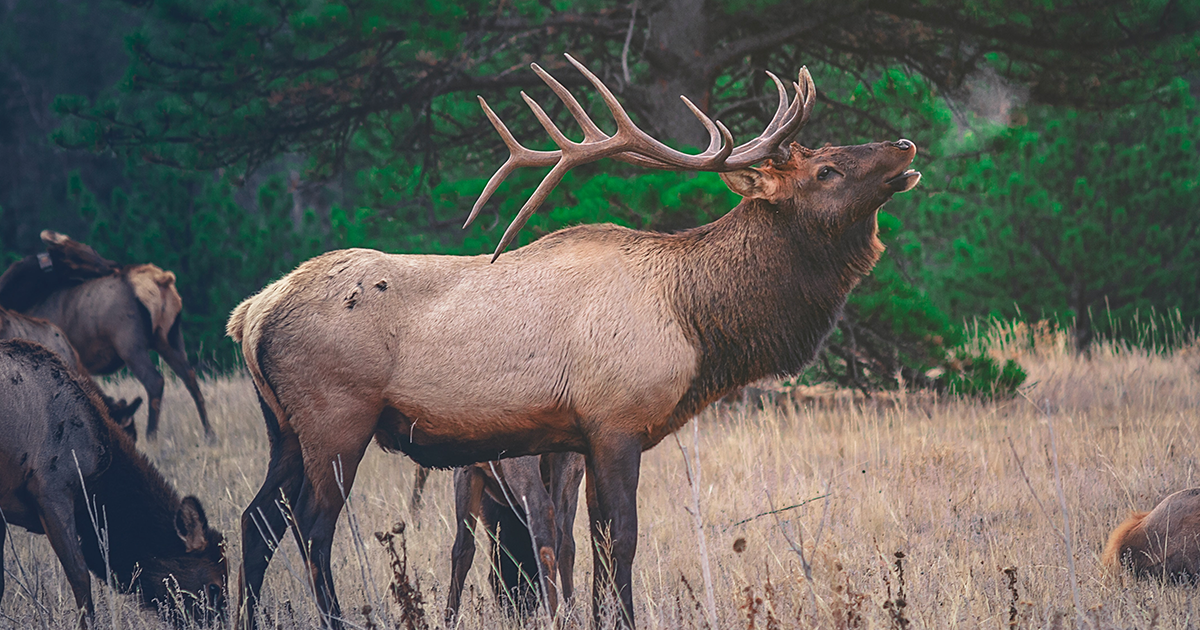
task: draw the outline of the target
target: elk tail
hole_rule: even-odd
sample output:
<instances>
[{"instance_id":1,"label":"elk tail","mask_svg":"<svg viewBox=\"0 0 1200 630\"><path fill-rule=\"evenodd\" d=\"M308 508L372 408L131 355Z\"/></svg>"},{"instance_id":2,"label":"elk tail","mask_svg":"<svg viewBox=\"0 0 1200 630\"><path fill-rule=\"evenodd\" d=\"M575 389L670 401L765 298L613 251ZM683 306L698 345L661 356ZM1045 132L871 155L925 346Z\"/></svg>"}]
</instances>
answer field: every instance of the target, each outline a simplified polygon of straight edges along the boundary
<instances>
[{"instance_id":1,"label":"elk tail","mask_svg":"<svg viewBox=\"0 0 1200 630\"><path fill-rule=\"evenodd\" d=\"M243 339L245 326L247 318L247 313L250 307L253 297L245 299L232 311L226 327L227 336L231 338L237 343L241 343Z\"/></svg>"},{"instance_id":2,"label":"elk tail","mask_svg":"<svg viewBox=\"0 0 1200 630\"><path fill-rule=\"evenodd\" d=\"M1113 530L1109 537L1101 558L1102 564L1112 570L1120 567L1122 551L1133 535L1140 529L1145 518L1150 513L1147 511L1134 511L1126 520Z\"/></svg>"},{"instance_id":3,"label":"elk tail","mask_svg":"<svg viewBox=\"0 0 1200 630\"><path fill-rule=\"evenodd\" d=\"M281 435L281 419L285 424L288 417L279 400L270 379L270 368L266 350L268 345L262 334L261 325L256 325L249 313L255 299L255 295L241 302L232 312L226 326L226 334L241 346L243 359L256 389L266 425L270 442L274 444Z\"/></svg>"}]
</instances>

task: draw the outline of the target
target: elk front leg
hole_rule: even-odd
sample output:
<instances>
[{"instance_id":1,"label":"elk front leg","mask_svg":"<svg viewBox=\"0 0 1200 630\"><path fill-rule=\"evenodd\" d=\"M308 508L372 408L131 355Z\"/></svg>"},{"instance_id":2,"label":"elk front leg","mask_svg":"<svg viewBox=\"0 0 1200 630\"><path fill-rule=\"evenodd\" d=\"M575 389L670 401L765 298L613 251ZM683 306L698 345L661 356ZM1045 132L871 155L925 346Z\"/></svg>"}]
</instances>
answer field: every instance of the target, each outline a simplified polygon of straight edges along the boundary
<instances>
[{"instance_id":1,"label":"elk front leg","mask_svg":"<svg viewBox=\"0 0 1200 630\"><path fill-rule=\"evenodd\" d=\"M148 401L148 416L146 434L148 438L155 439L162 405L164 385L164 378L157 370L151 360L148 348L138 347L128 352L128 356L122 355L124 361L137 380L141 382L147 391Z\"/></svg>"},{"instance_id":2,"label":"elk front leg","mask_svg":"<svg viewBox=\"0 0 1200 630\"><path fill-rule=\"evenodd\" d=\"M40 521L52 547L62 566L73 593L78 608L84 611L86 623L90 626L94 617L94 607L90 586L90 577L79 541L76 525L73 502L69 500L52 501L43 502L39 501ZM46 496L35 488L35 496Z\"/></svg>"},{"instance_id":3,"label":"elk front leg","mask_svg":"<svg viewBox=\"0 0 1200 630\"><path fill-rule=\"evenodd\" d=\"M7 532L7 523L3 517L3 512L0 510L0 602L2 602L5 589L4 564L4 558L5 540Z\"/></svg>"},{"instance_id":4,"label":"elk front leg","mask_svg":"<svg viewBox=\"0 0 1200 630\"><path fill-rule=\"evenodd\" d=\"M422 503L424 489L431 470L432 469L419 465L415 474L413 488L410 501L410 511L415 512L419 511Z\"/></svg>"},{"instance_id":5,"label":"elk front leg","mask_svg":"<svg viewBox=\"0 0 1200 630\"><path fill-rule=\"evenodd\" d=\"M586 460L586 487L593 546L593 624L598 628L601 622L601 608L606 596L613 594L619 603L618 623L634 628L634 617L632 591L632 565L637 543L637 513L636 494L640 470L641 442L632 439L606 442L593 442Z\"/></svg>"}]
</instances>

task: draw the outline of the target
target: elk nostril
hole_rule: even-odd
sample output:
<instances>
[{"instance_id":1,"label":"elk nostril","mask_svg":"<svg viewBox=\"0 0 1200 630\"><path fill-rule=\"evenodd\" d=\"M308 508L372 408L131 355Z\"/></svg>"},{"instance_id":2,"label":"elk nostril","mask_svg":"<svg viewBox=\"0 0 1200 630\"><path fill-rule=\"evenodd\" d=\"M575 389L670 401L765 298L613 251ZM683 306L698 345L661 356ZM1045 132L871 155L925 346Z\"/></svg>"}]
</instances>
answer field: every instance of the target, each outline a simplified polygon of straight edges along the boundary
<instances>
[{"instance_id":1,"label":"elk nostril","mask_svg":"<svg viewBox=\"0 0 1200 630\"><path fill-rule=\"evenodd\" d=\"M914 146L912 142L906 139L901 139L894 143L896 147L902 150L906 151L910 149Z\"/></svg>"}]
</instances>

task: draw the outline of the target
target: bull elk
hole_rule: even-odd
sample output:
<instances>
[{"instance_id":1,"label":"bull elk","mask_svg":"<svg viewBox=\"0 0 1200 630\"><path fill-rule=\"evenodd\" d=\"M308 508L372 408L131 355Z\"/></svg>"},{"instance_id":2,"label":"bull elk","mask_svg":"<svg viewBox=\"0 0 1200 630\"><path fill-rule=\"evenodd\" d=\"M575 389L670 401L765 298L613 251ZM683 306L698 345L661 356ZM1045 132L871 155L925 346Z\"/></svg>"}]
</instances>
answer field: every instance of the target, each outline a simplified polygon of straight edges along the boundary
<instances>
[{"instance_id":1,"label":"bull elk","mask_svg":"<svg viewBox=\"0 0 1200 630\"><path fill-rule=\"evenodd\" d=\"M760 136L735 148L729 131L684 100L711 134L708 149L694 156L673 150L639 130L604 84L581 64L567 57L599 92L616 120L617 132L610 136L597 127L567 90L541 68L533 67L583 127L583 142L566 139L532 98L523 97L560 150L535 152L520 145L481 98L482 107L512 153L488 184L473 210L472 219L503 179L520 166L554 166L506 231L493 256L393 255L365 249L333 251L312 259L234 308L226 332L240 344L262 404L272 448L265 481L243 515L242 619L254 625L253 608L273 549L261 533L286 525L277 501L286 500L311 573L317 602L331 625L342 625L330 569L330 545L344 496L333 466L339 460L346 489L352 484L358 464L372 438L387 451L402 451L424 466L449 467L531 454L574 451L586 456L586 495L593 537L610 536L613 583L626 622L633 624L631 570L637 542L636 494L641 454L684 425L706 405L738 387L767 376L797 373L811 360L836 322L850 290L870 271L884 249L877 237L876 211L895 193L913 189L921 175L909 168L917 149L909 140L810 150L791 141L811 114L816 92L807 69L801 69L792 100L778 78L779 109ZM557 231L502 257L501 253L569 168L606 157L656 169L716 171L743 200L725 216L709 224L674 234L651 233L609 225L583 225ZM610 587L593 579L593 615ZM609 562L594 545L595 567Z\"/></svg>"}]
</instances>

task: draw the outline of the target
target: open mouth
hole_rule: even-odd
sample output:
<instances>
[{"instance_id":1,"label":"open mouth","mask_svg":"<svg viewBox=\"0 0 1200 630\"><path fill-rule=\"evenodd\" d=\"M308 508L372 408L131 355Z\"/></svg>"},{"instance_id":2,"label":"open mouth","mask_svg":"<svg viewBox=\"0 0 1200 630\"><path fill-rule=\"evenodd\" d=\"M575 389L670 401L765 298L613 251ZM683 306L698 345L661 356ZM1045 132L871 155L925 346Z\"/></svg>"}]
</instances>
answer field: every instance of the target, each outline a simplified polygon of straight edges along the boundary
<instances>
[{"instance_id":1,"label":"open mouth","mask_svg":"<svg viewBox=\"0 0 1200 630\"><path fill-rule=\"evenodd\" d=\"M921 178L921 173L912 169L908 169L898 175L887 180L885 184L895 193L908 191L915 187Z\"/></svg>"}]
</instances>

